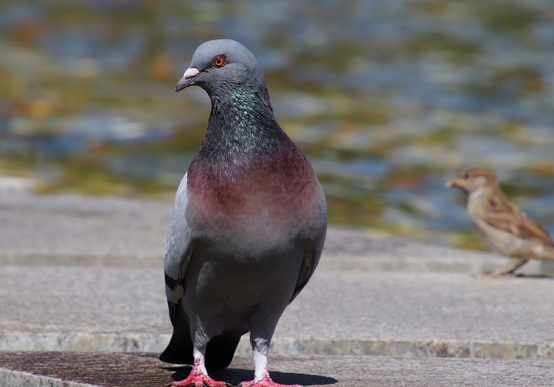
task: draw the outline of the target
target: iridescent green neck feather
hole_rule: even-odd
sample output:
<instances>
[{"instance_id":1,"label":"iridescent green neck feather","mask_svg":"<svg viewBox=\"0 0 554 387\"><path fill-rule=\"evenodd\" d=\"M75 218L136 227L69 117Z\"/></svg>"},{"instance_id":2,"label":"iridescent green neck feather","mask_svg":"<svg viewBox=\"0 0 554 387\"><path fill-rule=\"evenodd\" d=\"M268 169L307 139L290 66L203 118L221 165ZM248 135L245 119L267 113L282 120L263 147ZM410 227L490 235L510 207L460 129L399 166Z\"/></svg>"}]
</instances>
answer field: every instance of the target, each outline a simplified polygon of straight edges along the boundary
<instances>
[{"instance_id":1,"label":"iridescent green neck feather","mask_svg":"<svg viewBox=\"0 0 554 387\"><path fill-rule=\"evenodd\" d=\"M247 88L224 89L225 83L218 90L214 90L210 95L212 102L212 108L205 136L198 157L203 159L207 159L214 164L232 164L243 163L261 156L270 156L281 150L284 145L293 145L292 142L279 126L274 117L267 90L254 90Z\"/></svg>"}]
</instances>

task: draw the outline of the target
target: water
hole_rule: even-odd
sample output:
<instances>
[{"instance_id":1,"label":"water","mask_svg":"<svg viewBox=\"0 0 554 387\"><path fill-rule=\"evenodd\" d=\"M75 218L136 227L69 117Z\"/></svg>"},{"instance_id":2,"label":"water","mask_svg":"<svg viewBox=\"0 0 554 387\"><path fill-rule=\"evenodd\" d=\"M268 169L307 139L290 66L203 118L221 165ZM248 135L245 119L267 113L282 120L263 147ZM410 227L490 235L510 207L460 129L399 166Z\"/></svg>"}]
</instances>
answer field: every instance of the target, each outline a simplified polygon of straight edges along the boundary
<instances>
[{"instance_id":1,"label":"water","mask_svg":"<svg viewBox=\"0 0 554 387\"><path fill-rule=\"evenodd\" d=\"M239 40L253 51L265 69L277 119L313 162L329 199L330 223L366 227L405 237L467 247L483 248L469 225L462 193L444 188L444 182L467 165L480 165L496 171L509 197L554 233L554 8L549 0L515 1L446 2L437 0L353 1L246 1L214 2L82 1L77 3L58 0L37 4L0 0L0 174L34 178L38 192L127 195L171 199L179 181L201 141L209 110L209 100L203 91L194 88L175 95L172 88L187 67L195 48L207 39L226 37Z\"/></svg>"}]
</instances>

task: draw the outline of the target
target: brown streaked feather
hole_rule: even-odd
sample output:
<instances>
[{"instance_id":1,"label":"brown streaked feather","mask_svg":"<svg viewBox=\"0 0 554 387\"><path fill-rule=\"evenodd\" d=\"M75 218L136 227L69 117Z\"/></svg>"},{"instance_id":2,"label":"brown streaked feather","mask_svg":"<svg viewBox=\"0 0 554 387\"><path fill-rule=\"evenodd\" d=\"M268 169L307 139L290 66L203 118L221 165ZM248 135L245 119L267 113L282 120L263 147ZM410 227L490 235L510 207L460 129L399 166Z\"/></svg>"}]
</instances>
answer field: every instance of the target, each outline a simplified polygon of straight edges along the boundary
<instances>
[{"instance_id":1,"label":"brown streaked feather","mask_svg":"<svg viewBox=\"0 0 554 387\"><path fill-rule=\"evenodd\" d=\"M552 244L552 240L548 233L542 227L542 226L531 219L514 204L508 200L500 189L496 189L494 193L488 200L484 201L484 220L490 225L519 237L527 239L533 239Z\"/></svg>"}]
</instances>

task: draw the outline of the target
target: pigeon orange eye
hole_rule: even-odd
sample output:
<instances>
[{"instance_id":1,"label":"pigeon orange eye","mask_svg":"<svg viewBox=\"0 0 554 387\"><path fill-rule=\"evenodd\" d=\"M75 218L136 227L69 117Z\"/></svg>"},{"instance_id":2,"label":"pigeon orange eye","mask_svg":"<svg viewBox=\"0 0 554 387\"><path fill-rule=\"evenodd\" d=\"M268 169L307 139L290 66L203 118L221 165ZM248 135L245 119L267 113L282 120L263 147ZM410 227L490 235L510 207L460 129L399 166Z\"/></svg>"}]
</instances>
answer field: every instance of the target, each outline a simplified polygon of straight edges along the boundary
<instances>
[{"instance_id":1,"label":"pigeon orange eye","mask_svg":"<svg viewBox=\"0 0 554 387\"><path fill-rule=\"evenodd\" d=\"M213 64L214 66L219 68L224 66L226 64L226 60L225 56L221 56L223 55L219 56L218 56L213 59Z\"/></svg>"}]
</instances>

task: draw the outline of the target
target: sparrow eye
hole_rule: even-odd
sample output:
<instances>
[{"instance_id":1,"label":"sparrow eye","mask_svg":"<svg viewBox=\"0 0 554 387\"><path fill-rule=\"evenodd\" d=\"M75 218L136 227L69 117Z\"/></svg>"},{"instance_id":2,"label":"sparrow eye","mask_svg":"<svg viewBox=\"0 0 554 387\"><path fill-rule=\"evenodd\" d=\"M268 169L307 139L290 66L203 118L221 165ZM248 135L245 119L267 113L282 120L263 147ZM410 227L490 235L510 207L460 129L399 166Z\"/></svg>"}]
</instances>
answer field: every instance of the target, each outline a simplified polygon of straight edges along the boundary
<instances>
[{"instance_id":1,"label":"sparrow eye","mask_svg":"<svg viewBox=\"0 0 554 387\"><path fill-rule=\"evenodd\" d=\"M464 179L468 179L470 177L470 173L465 173L463 176Z\"/></svg>"},{"instance_id":2,"label":"sparrow eye","mask_svg":"<svg viewBox=\"0 0 554 387\"><path fill-rule=\"evenodd\" d=\"M216 56L213 60L213 65L218 68L219 68L223 67L226 63L226 57L222 55L218 56Z\"/></svg>"}]
</instances>

